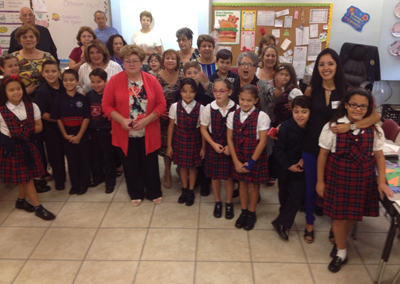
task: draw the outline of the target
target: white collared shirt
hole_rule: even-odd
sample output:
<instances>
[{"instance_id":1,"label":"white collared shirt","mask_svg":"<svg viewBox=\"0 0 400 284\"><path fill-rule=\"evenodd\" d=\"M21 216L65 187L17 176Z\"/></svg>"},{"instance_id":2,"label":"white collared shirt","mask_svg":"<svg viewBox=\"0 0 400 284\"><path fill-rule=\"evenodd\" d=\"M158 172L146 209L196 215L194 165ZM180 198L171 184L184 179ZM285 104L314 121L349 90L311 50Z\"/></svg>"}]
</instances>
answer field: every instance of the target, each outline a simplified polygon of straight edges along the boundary
<instances>
[{"instance_id":1,"label":"white collared shirt","mask_svg":"<svg viewBox=\"0 0 400 284\"><path fill-rule=\"evenodd\" d=\"M228 113L228 111L236 104L231 100L230 99L227 106L224 111L223 109L219 107L216 101L211 102L211 103L204 107L203 111L201 113L200 119L202 127L203 126L208 126L208 129L211 134L212 132L211 113L211 108L214 110L219 110L222 116L225 117ZM238 104L236 109L239 108Z\"/></svg>"},{"instance_id":2,"label":"white collared shirt","mask_svg":"<svg viewBox=\"0 0 400 284\"><path fill-rule=\"evenodd\" d=\"M178 102L173 104L172 104L169 111L169 118L175 120L175 124L177 124L177 106ZM182 107L185 109L188 114L190 114L196 104L196 102L194 99L191 103L187 104L182 100L181 103ZM196 128L199 128L200 126L200 115L199 116ZM204 106L202 105L200 105L200 114L201 114L204 108Z\"/></svg>"},{"instance_id":3,"label":"white collared shirt","mask_svg":"<svg viewBox=\"0 0 400 284\"><path fill-rule=\"evenodd\" d=\"M323 128L320 135L319 140L319 146L322 148L329 150L333 153L335 153L336 149L336 139L337 135L330 130L329 121ZM378 151L382 150L385 142L385 137L382 129L378 124L374 124L376 129L380 134L379 136L378 133L374 132L373 152L374 151ZM349 119L346 116L339 119L338 120L339 123L350 123ZM357 129L353 131L353 135L358 135L361 129ZM331 126L335 126L337 124L332 122Z\"/></svg>"},{"instance_id":4,"label":"white collared shirt","mask_svg":"<svg viewBox=\"0 0 400 284\"><path fill-rule=\"evenodd\" d=\"M22 120L26 120L27 116L27 115L24 102L21 100L20 104L16 106L11 103L8 100L5 105L8 109L17 116L19 120L24 121ZM5 135L7 136L11 133L10 132L0 112L0 132ZM33 102L34 120L37 120L41 118L41 115L39 107L34 103Z\"/></svg>"},{"instance_id":5,"label":"white collared shirt","mask_svg":"<svg viewBox=\"0 0 400 284\"><path fill-rule=\"evenodd\" d=\"M271 121L269 117L265 112L261 111L260 111L257 122L257 134L256 139L259 140L259 132L261 131L265 131L269 129ZM240 120L242 124L250 115L255 109L255 106L253 106L250 111L246 112L245 113L242 109L240 112ZM234 112L232 112L228 114L227 123L226 122L227 128L228 128L232 130L233 128L233 122Z\"/></svg>"}]
</instances>

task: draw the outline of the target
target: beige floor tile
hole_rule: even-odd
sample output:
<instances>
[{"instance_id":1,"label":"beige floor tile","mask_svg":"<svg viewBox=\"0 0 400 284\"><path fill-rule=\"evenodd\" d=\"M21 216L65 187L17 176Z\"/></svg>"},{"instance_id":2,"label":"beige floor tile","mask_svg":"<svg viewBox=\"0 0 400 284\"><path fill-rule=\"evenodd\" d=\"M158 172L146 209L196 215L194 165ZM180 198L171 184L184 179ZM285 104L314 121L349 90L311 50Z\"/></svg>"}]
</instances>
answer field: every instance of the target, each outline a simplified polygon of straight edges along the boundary
<instances>
[{"instance_id":1,"label":"beige floor tile","mask_svg":"<svg viewBox=\"0 0 400 284\"><path fill-rule=\"evenodd\" d=\"M97 186L98 187L90 188L90 186L88 190L85 194L81 195L72 194L68 200L68 201L87 202L110 202L113 198L115 194L115 189L114 192L110 194L106 194L105 191L105 183L102 183Z\"/></svg>"},{"instance_id":2,"label":"beige floor tile","mask_svg":"<svg viewBox=\"0 0 400 284\"><path fill-rule=\"evenodd\" d=\"M306 262L305 256L298 237L295 235L291 234L289 242L286 242L280 239L276 232L271 230L253 230L249 232L251 252L251 256L253 261L269 262L281 262L302 263Z\"/></svg>"},{"instance_id":3,"label":"beige floor tile","mask_svg":"<svg viewBox=\"0 0 400 284\"><path fill-rule=\"evenodd\" d=\"M181 194L181 185L176 182L177 183L173 183L172 187L169 189L162 187L163 199L163 203L177 203L177 201L178 199ZM196 189L195 198L198 199L199 195L197 194L198 192Z\"/></svg>"},{"instance_id":4,"label":"beige floor tile","mask_svg":"<svg viewBox=\"0 0 400 284\"><path fill-rule=\"evenodd\" d=\"M21 210L15 209L7 218L2 225L5 226L28 227L48 227L55 221L46 221L39 218L35 216L35 213L31 213ZM64 202L43 202L42 205L48 210L57 216L61 208L64 204Z\"/></svg>"},{"instance_id":5,"label":"beige floor tile","mask_svg":"<svg viewBox=\"0 0 400 284\"><path fill-rule=\"evenodd\" d=\"M366 264L379 264L386 239L388 233L357 233L357 239L353 241L361 257L362 261ZM399 238L395 237L389 260L389 264L400 264L400 252L397 248L400 246L400 242Z\"/></svg>"},{"instance_id":6,"label":"beige floor tile","mask_svg":"<svg viewBox=\"0 0 400 284\"><path fill-rule=\"evenodd\" d=\"M144 260L159 260L188 261L194 261L195 257L197 233L197 229L162 229L150 228L147 235L145 245L141 259Z\"/></svg>"},{"instance_id":7,"label":"beige floor tile","mask_svg":"<svg viewBox=\"0 0 400 284\"><path fill-rule=\"evenodd\" d=\"M225 219L225 203L223 203L223 207L222 216L221 218L215 218L213 215L214 207L215 203L203 202L201 202L200 207L200 213L199 228L213 228L218 229L222 228L229 229L235 228L235 224L236 220L240 214L241 210L239 204L234 204L234 208L235 216L233 219L229 220Z\"/></svg>"},{"instance_id":8,"label":"beige floor tile","mask_svg":"<svg viewBox=\"0 0 400 284\"><path fill-rule=\"evenodd\" d=\"M118 187L116 190L112 201L115 202L130 202L131 199L130 198L127 192L126 182L122 182Z\"/></svg>"},{"instance_id":9,"label":"beige floor tile","mask_svg":"<svg viewBox=\"0 0 400 284\"><path fill-rule=\"evenodd\" d=\"M99 229L91 246L88 254L86 258L88 260L139 260L147 230L148 229L134 229L122 228L118 229L108 228Z\"/></svg>"},{"instance_id":10,"label":"beige floor tile","mask_svg":"<svg viewBox=\"0 0 400 284\"><path fill-rule=\"evenodd\" d=\"M67 201L70 197L69 191L71 187L71 186L70 182L66 182L65 185L65 189L63 190L56 190L55 187L55 181L50 181L52 182L48 182L48 184L51 188L51 190L49 191L44 193L40 193L39 196L40 201L44 202L45 201L59 201L59 202L63 201Z\"/></svg>"},{"instance_id":11,"label":"beige floor tile","mask_svg":"<svg viewBox=\"0 0 400 284\"><path fill-rule=\"evenodd\" d=\"M1 184L0 189L1 187L0 194L0 200L5 201L16 201L18 196L18 190L17 186L9 184Z\"/></svg>"},{"instance_id":12,"label":"beige floor tile","mask_svg":"<svg viewBox=\"0 0 400 284\"><path fill-rule=\"evenodd\" d=\"M0 224L11 214L15 207L15 201L0 201Z\"/></svg>"},{"instance_id":13,"label":"beige floor tile","mask_svg":"<svg viewBox=\"0 0 400 284\"><path fill-rule=\"evenodd\" d=\"M236 229L199 229L197 256L197 261L250 261L250 254L248 236L247 232L243 230L240 230Z\"/></svg>"},{"instance_id":14,"label":"beige floor tile","mask_svg":"<svg viewBox=\"0 0 400 284\"><path fill-rule=\"evenodd\" d=\"M138 227L148 227L151 219L154 207L154 203L145 201L138 207L133 207L130 202L116 202L111 204L101 224L101 227L129 227L133 228ZM159 206L164 206L163 204Z\"/></svg>"},{"instance_id":15,"label":"beige floor tile","mask_svg":"<svg viewBox=\"0 0 400 284\"><path fill-rule=\"evenodd\" d=\"M44 228L31 228L9 227L0 227L0 258L15 259L28 259L32 252L43 236L47 230Z\"/></svg>"},{"instance_id":16,"label":"beige floor tile","mask_svg":"<svg viewBox=\"0 0 400 284\"><path fill-rule=\"evenodd\" d=\"M15 284L23 284L27 283L38 284L50 284L54 283L61 284L65 283L66 284L72 283L79 268L81 264L81 261L55 261L33 260L29 260L23 268L14 283Z\"/></svg>"},{"instance_id":17,"label":"beige floor tile","mask_svg":"<svg viewBox=\"0 0 400 284\"><path fill-rule=\"evenodd\" d=\"M39 244L33 253L30 259L53 260L83 260L87 252L96 232L96 229L76 228L49 228Z\"/></svg>"},{"instance_id":18,"label":"beige floor tile","mask_svg":"<svg viewBox=\"0 0 400 284\"><path fill-rule=\"evenodd\" d=\"M153 215L150 227L167 228L197 228L198 224L199 212L199 203L195 203L194 205L190 206L186 206L185 204L171 203L167 203L156 206Z\"/></svg>"},{"instance_id":19,"label":"beige floor tile","mask_svg":"<svg viewBox=\"0 0 400 284\"><path fill-rule=\"evenodd\" d=\"M13 281L16 277L25 263L25 260L0 260L0 269L1 275L0 280L0 284L8 284L13 282Z\"/></svg>"},{"instance_id":20,"label":"beige floor tile","mask_svg":"<svg viewBox=\"0 0 400 284\"><path fill-rule=\"evenodd\" d=\"M382 278L382 282L383 284L387 284L392 283L393 280L400 267L398 266L400 265L386 265L386 267ZM378 265L366 265L368 271L370 276L374 281L376 277L378 269ZM396 282L399 283L399 280Z\"/></svg>"},{"instance_id":21,"label":"beige floor tile","mask_svg":"<svg viewBox=\"0 0 400 284\"><path fill-rule=\"evenodd\" d=\"M51 226L54 227L98 227L102 220L108 207L109 207L109 203L100 203L66 202L56 219Z\"/></svg>"},{"instance_id":22,"label":"beige floor tile","mask_svg":"<svg viewBox=\"0 0 400 284\"><path fill-rule=\"evenodd\" d=\"M328 239L328 233L331 227L331 219L327 216L326 215L322 216L318 216L314 215L316 219L315 218L314 227L314 232L315 230L317 236L317 232L327 232L324 236L324 238ZM303 232L305 228L306 223L305 214L304 212L298 212L295 219L294 225L296 226L297 230Z\"/></svg>"},{"instance_id":23,"label":"beige floor tile","mask_svg":"<svg viewBox=\"0 0 400 284\"><path fill-rule=\"evenodd\" d=\"M278 215L279 211L279 205L273 204L263 204L259 203L256 209L257 221L254 230L263 229L273 230L273 227L271 223L274 219L275 220Z\"/></svg>"},{"instance_id":24,"label":"beige floor tile","mask_svg":"<svg viewBox=\"0 0 400 284\"><path fill-rule=\"evenodd\" d=\"M138 270L135 281L135 284L153 284L166 283L180 284L193 283L195 262L189 262L157 261L141 261Z\"/></svg>"},{"instance_id":25,"label":"beige floor tile","mask_svg":"<svg viewBox=\"0 0 400 284\"><path fill-rule=\"evenodd\" d=\"M351 265L347 264L343 266L339 272L335 273L330 272L327 267L327 264L311 264L310 266L312 274L314 278L316 284L338 284L361 283L372 283L372 280L369 275L364 265Z\"/></svg>"},{"instance_id":26,"label":"beige floor tile","mask_svg":"<svg viewBox=\"0 0 400 284\"><path fill-rule=\"evenodd\" d=\"M137 261L84 261L84 262L79 272L74 284L85 284L89 283L104 284L110 284L108 283L119 284L132 283L136 272L137 266Z\"/></svg>"},{"instance_id":27,"label":"beige floor tile","mask_svg":"<svg viewBox=\"0 0 400 284\"><path fill-rule=\"evenodd\" d=\"M260 284L266 283L283 284L312 284L313 282L310 271L307 264L280 263L253 263L253 267L255 278L255 283Z\"/></svg>"},{"instance_id":28,"label":"beige floor tile","mask_svg":"<svg viewBox=\"0 0 400 284\"><path fill-rule=\"evenodd\" d=\"M197 262L196 269L195 284L212 284L231 283L233 284L254 283L253 278L251 264L247 262Z\"/></svg>"},{"instance_id":29,"label":"beige floor tile","mask_svg":"<svg viewBox=\"0 0 400 284\"><path fill-rule=\"evenodd\" d=\"M261 185L260 189L261 201L260 203L263 204L263 203L279 205L278 191L278 187L276 183L274 186L271 186Z\"/></svg>"},{"instance_id":30,"label":"beige floor tile","mask_svg":"<svg viewBox=\"0 0 400 284\"><path fill-rule=\"evenodd\" d=\"M358 232L377 233L386 233L388 232L390 227L390 223L389 218L382 215L378 217L363 217L362 221L357 223L357 234Z\"/></svg>"},{"instance_id":31,"label":"beige floor tile","mask_svg":"<svg viewBox=\"0 0 400 284\"><path fill-rule=\"evenodd\" d=\"M313 244L306 243L303 239L303 232L298 232L304 250L307 258L308 263L317 263L321 264L325 263L328 264L331 260L330 253L333 247L329 242L327 238L315 238ZM347 248L348 254L348 264L362 264L362 261L353 243L348 236Z\"/></svg>"}]
</instances>

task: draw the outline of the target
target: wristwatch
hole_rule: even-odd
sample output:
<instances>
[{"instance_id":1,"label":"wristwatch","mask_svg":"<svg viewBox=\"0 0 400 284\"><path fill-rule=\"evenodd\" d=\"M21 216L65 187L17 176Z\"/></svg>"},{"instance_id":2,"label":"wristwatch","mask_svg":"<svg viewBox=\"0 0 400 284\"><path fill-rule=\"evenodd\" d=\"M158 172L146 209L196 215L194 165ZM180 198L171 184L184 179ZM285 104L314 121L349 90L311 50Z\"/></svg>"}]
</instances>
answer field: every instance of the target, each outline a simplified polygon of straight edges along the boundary
<instances>
[{"instance_id":1,"label":"wristwatch","mask_svg":"<svg viewBox=\"0 0 400 284\"><path fill-rule=\"evenodd\" d=\"M353 131L357 129L355 123L354 122L350 122L350 130L351 130Z\"/></svg>"}]
</instances>

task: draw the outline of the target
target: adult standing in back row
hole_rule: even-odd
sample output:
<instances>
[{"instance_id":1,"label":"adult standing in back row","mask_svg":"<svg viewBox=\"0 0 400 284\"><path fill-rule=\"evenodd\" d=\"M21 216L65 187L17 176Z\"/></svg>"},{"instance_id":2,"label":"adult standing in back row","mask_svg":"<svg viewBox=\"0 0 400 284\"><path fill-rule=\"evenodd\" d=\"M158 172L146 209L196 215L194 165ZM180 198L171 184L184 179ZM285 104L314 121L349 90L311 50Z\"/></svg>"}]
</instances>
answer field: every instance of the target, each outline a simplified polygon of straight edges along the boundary
<instances>
[{"instance_id":1,"label":"adult standing in back row","mask_svg":"<svg viewBox=\"0 0 400 284\"><path fill-rule=\"evenodd\" d=\"M93 31L97 34L97 39L101 40L106 46L106 44L110 36L117 34L119 34L118 30L112 27L106 25L107 21L107 19L106 15L103 11L97 10L94 14L94 20L98 27Z\"/></svg>"},{"instance_id":2,"label":"adult standing in back row","mask_svg":"<svg viewBox=\"0 0 400 284\"><path fill-rule=\"evenodd\" d=\"M152 31L151 27L152 21L153 23L153 18L151 13L147 11L140 12L140 21L142 28L134 33L132 37L131 43L141 47L144 51L146 56L143 62L142 70L146 71L150 70L147 63L149 55L156 52L162 56L162 43L160 38Z\"/></svg>"},{"instance_id":3,"label":"adult standing in back row","mask_svg":"<svg viewBox=\"0 0 400 284\"><path fill-rule=\"evenodd\" d=\"M24 25L28 25L34 27L39 31L40 35L39 41L37 42L36 49L50 53L58 62L57 49L52 38L48 29L42 26L35 25L35 16L32 10L28 7L23 7L20 11L20 16L19 18ZM8 51L9 54L22 49L22 45L18 43L17 39L15 37L16 33L19 28L11 32L10 41L10 45Z\"/></svg>"}]
</instances>

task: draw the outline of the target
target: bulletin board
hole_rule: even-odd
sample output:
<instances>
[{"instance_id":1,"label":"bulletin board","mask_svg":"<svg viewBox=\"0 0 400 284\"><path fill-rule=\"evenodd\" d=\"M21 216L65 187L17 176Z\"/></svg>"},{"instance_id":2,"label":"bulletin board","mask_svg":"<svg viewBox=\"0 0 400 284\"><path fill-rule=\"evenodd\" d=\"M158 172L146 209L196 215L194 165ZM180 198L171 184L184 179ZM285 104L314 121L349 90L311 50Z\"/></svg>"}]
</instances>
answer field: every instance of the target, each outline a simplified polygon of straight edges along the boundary
<instances>
[{"instance_id":1,"label":"bulletin board","mask_svg":"<svg viewBox=\"0 0 400 284\"><path fill-rule=\"evenodd\" d=\"M211 27L215 26L219 27L219 38L220 36L219 48L226 47L232 51L234 60L233 65L237 64L236 60L239 54L244 51L244 47L248 51L256 51L262 36L259 28L265 29L265 35L275 33L279 33L279 37L277 37L277 47L279 54L281 63L285 62L292 63L296 70L299 64L298 60L294 61L294 59L304 59L304 52L306 52L306 56L304 64L308 65L317 59L315 55L318 50L322 50L329 46L329 41L332 17L333 3L218 3L212 3L212 20ZM286 39L291 42L284 51L281 47L282 44ZM282 27L279 27L279 20L282 21ZM285 17L291 17L291 27L289 27L290 19ZM270 26L273 17L273 26ZM308 42L307 39L307 30L308 32ZM300 28L301 24L303 29Z\"/></svg>"}]
</instances>

